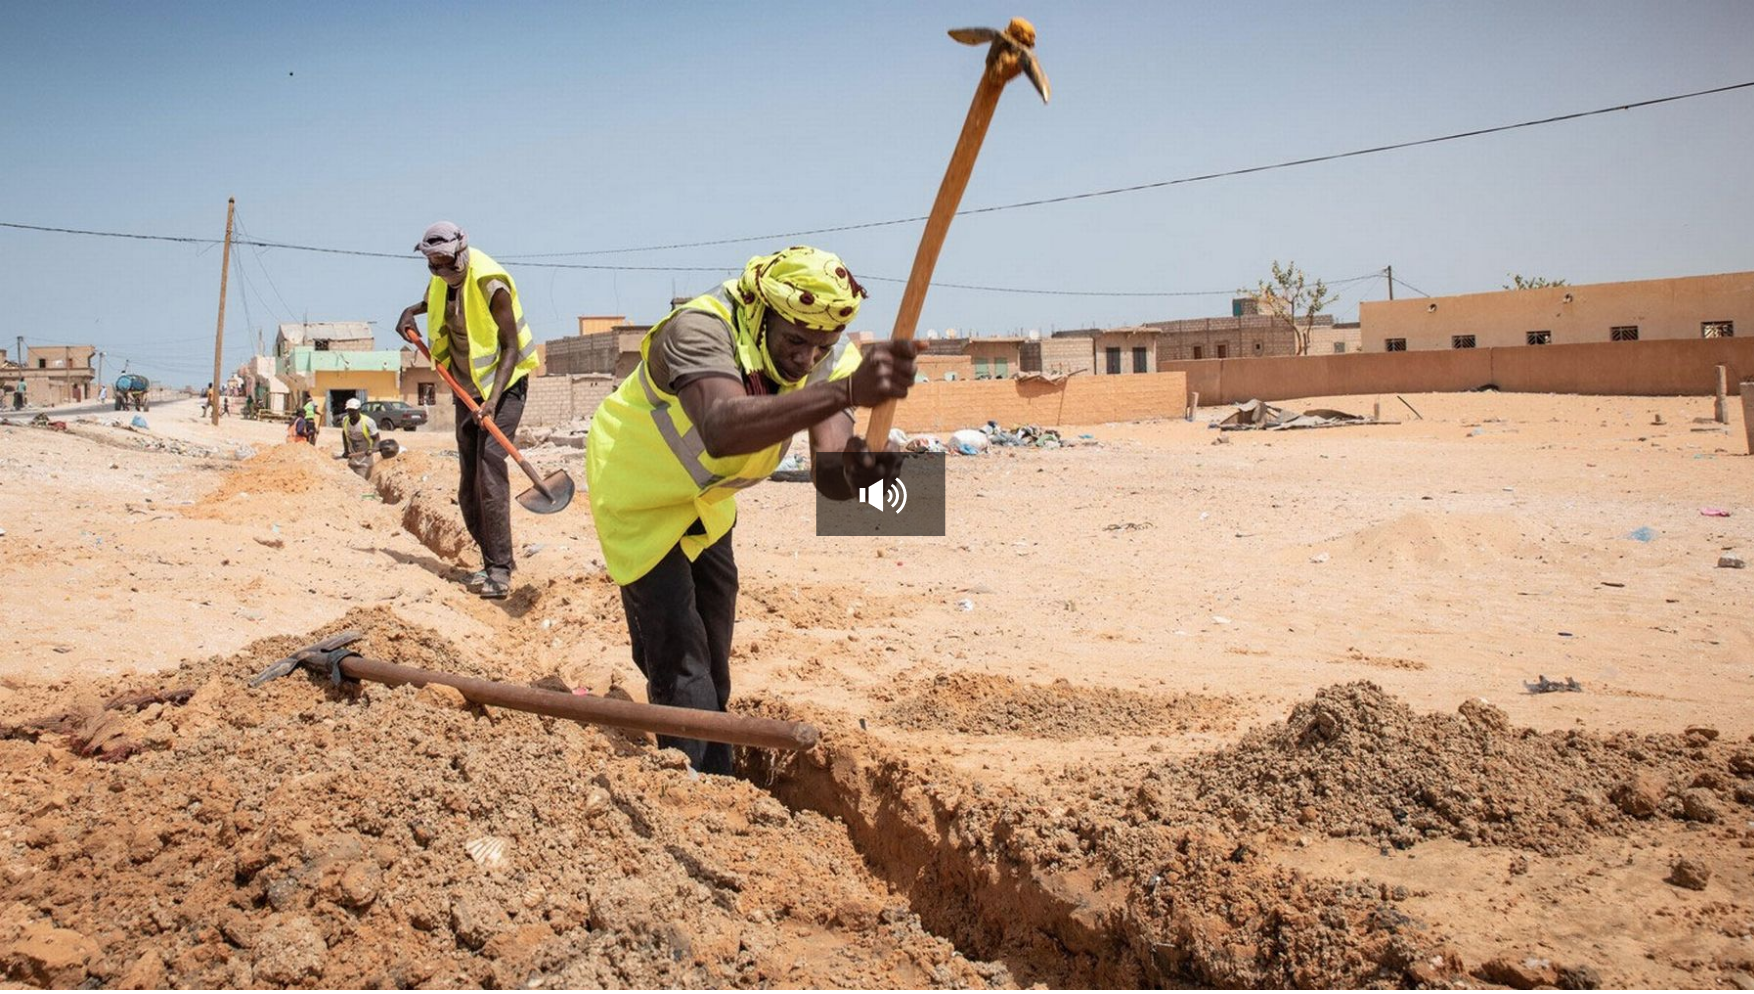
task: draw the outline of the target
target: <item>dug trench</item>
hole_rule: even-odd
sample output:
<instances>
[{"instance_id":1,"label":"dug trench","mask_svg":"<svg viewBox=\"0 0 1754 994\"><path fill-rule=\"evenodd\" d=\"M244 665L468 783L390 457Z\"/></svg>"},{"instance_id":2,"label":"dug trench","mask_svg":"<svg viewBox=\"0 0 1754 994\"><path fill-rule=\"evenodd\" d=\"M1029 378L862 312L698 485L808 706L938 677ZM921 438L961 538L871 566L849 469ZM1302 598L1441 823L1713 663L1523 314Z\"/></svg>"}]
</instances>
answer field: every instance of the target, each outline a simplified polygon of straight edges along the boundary
<instances>
[{"instance_id":1,"label":"dug trench","mask_svg":"<svg viewBox=\"0 0 1754 994\"><path fill-rule=\"evenodd\" d=\"M1741 893L1754 865L1741 824L1754 804L1754 747L1720 743L1711 728L1664 735L1545 733L1512 727L1499 709L1471 700L1453 714L1418 714L1367 682L1330 687L1230 747L1181 760L1105 770L1069 769L1037 791L994 788L866 733L854 719L817 714L824 743L808 755L743 754L744 773L795 811L820 813L841 823L869 868L906 898L927 929L952 941L967 958L1002 962L1020 982L1063 988L1114 986L1326 987L1498 985L1586 987L1649 981L1651 974L1622 972L1629 964L1579 948L1555 957L1537 934L1502 938L1417 890L1386 880L1332 878L1294 866L1314 838L1390 856L1464 843L1468 862L1510 863L1513 876L1543 858L1588 864L1583 879L1635 861L1613 847L1666 851L1658 863L1640 858L1635 885L1664 892L1704 885L1715 867L1730 894ZM1652 908L1692 950L1671 965L1708 983L1748 967L1736 944L1752 919L1746 900ZM750 703L755 714L796 717L783 701ZM1591 886L1574 886L1564 900L1590 902Z\"/></svg>"}]
</instances>

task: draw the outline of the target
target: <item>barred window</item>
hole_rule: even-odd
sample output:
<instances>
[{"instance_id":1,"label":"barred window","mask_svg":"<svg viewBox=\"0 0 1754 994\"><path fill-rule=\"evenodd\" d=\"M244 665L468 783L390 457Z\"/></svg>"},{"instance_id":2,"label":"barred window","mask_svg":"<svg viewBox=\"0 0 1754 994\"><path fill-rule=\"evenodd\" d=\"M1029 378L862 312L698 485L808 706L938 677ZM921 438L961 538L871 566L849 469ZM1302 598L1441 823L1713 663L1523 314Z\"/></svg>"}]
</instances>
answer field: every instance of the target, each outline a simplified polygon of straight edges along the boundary
<instances>
[{"instance_id":1,"label":"barred window","mask_svg":"<svg viewBox=\"0 0 1754 994\"><path fill-rule=\"evenodd\" d=\"M1472 349L1476 347L1476 339L1474 335L1457 335L1452 337L1452 349Z\"/></svg>"},{"instance_id":2,"label":"barred window","mask_svg":"<svg viewBox=\"0 0 1754 994\"><path fill-rule=\"evenodd\" d=\"M1403 338L1389 338L1385 340L1385 351L1392 352L1399 352L1407 350L1407 341Z\"/></svg>"},{"instance_id":3,"label":"barred window","mask_svg":"<svg viewBox=\"0 0 1754 994\"><path fill-rule=\"evenodd\" d=\"M1611 328L1610 333L1611 341L1639 341L1639 326L1616 326Z\"/></svg>"},{"instance_id":4,"label":"barred window","mask_svg":"<svg viewBox=\"0 0 1754 994\"><path fill-rule=\"evenodd\" d=\"M1535 330L1526 333L1526 344L1531 345L1544 345L1551 344L1551 330Z\"/></svg>"},{"instance_id":5,"label":"barred window","mask_svg":"<svg viewBox=\"0 0 1754 994\"><path fill-rule=\"evenodd\" d=\"M1734 336L1733 321L1709 321L1701 323L1702 338L1730 338Z\"/></svg>"}]
</instances>

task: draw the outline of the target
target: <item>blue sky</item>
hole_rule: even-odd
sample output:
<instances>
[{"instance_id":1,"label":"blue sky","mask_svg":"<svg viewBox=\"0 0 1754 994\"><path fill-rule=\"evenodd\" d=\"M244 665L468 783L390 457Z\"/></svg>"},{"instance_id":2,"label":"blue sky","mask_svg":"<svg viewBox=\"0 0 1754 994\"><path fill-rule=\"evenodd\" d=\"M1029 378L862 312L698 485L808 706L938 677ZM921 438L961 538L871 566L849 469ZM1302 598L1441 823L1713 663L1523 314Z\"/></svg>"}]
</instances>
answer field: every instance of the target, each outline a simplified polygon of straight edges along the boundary
<instances>
[{"instance_id":1,"label":"blue sky","mask_svg":"<svg viewBox=\"0 0 1754 994\"><path fill-rule=\"evenodd\" d=\"M1237 3L1207 7L1176 3L762 4L5 4L0 58L0 222L218 238L230 194L251 237L387 253L407 251L429 221L454 219L513 272L539 339L573 333L577 314L620 313L655 321L671 298L722 279L714 273L534 269L505 257L754 235L925 214L972 93L980 55L945 38L945 28L1032 17L1055 100L1046 108L1020 83L1003 100L963 204L966 208L1138 183L1410 139L1754 80L1754 3ZM1396 275L1432 294L1496 289L1511 271L1589 282L1754 269L1754 89L1462 142L1134 194L958 219L936 271L941 281L1085 291L1228 291L1262 277L1275 257L1334 281L1395 265ZM218 248L0 230L0 247L16 291L0 342L91 343L159 379L200 384L209 380L220 262ZM373 320L388 345L392 320L425 284L421 262L244 248L228 299L226 368L234 369L281 320ZM1228 313L1228 295L1150 298L1037 296L934 288L920 325L997 334ZM921 226L913 224L805 238L840 253L860 277L906 277ZM739 267L780 242L749 243L553 260L619 266ZM868 279L873 293L857 325L887 335L902 286ZM1386 292L1379 280L1344 286L1339 316Z\"/></svg>"}]
</instances>

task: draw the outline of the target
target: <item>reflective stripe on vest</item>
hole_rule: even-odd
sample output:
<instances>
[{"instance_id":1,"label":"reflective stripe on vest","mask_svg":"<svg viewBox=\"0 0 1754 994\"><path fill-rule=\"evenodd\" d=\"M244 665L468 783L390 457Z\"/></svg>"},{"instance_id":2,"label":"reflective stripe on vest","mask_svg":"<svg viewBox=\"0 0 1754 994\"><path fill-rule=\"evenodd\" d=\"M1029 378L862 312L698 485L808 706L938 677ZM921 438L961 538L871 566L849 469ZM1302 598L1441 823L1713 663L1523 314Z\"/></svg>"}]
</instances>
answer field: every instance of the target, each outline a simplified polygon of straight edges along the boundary
<instances>
[{"instance_id":1,"label":"reflective stripe on vest","mask_svg":"<svg viewBox=\"0 0 1754 994\"><path fill-rule=\"evenodd\" d=\"M641 340L641 364L598 408L592 420L587 445L587 490L609 574L616 583L626 585L637 580L679 545L691 561L725 535L736 521L735 494L770 477L789 444L783 440L754 453L717 457L708 454L698 429L677 398L653 380L648 361L653 341L671 319L685 309L711 313L729 326L740 371L748 368L745 358L759 345L741 323L724 288L693 299L664 318ZM811 383L850 376L862 359L859 349L839 346L794 387L780 387L783 394Z\"/></svg>"}]
</instances>

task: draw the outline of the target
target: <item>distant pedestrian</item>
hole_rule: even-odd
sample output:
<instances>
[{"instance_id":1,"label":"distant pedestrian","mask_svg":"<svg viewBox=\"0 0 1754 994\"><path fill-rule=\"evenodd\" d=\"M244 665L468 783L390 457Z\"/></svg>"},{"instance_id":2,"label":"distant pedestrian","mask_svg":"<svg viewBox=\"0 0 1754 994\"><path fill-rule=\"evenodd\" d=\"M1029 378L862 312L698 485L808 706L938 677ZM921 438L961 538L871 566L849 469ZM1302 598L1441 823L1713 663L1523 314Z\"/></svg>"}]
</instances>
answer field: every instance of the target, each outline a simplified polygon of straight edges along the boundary
<instances>
[{"instance_id":1,"label":"distant pedestrian","mask_svg":"<svg viewBox=\"0 0 1754 994\"><path fill-rule=\"evenodd\" d=\"M22 410L25 405L27 387L22 375L16 384L14 392L14 399L13 410Z\"/></svg>"}]
</instances>

